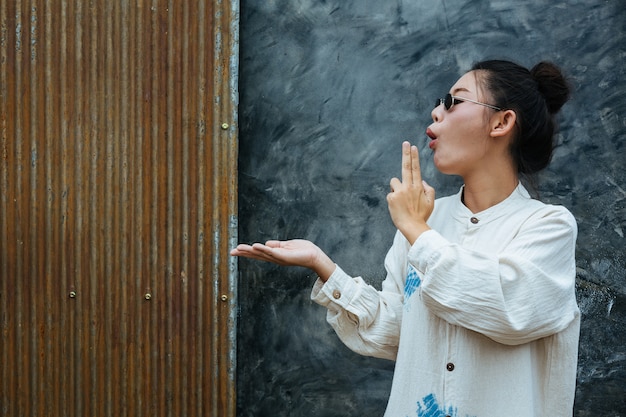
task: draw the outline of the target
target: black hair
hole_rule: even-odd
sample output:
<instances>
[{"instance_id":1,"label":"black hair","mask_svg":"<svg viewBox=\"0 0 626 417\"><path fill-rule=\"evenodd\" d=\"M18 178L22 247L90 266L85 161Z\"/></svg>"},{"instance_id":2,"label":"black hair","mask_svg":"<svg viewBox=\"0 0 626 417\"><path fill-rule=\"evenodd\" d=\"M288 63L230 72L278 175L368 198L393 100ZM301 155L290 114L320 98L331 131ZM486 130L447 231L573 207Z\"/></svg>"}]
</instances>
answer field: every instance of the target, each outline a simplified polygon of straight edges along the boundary
<instances>
[{"instance_id":1,"label":"black hair","mask_svg":"<svg viewBox=\"0 0 626 417\"><path fill-rule=\"evenodd\" d=\"M510 109L516 112L516 130L510 151L517 168L518 174L531 175L543 170L550 162L555 144L553 139L556 128L555 115L569 98L570 88L559 67L549 62L540 62L530 70L513 62L500 60L487 60L475 64L472 68L477 74L477 80L490 95L494 105L504 109Z\"/></svg>"}]
</instances>

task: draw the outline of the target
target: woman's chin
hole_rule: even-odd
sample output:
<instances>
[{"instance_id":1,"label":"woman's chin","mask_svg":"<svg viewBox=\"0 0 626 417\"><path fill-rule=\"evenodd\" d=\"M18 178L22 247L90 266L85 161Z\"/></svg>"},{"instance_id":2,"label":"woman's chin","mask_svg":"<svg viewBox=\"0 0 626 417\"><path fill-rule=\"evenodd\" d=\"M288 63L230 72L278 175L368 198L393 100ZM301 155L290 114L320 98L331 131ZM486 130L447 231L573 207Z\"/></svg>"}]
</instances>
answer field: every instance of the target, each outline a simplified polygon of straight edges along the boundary
<instances>
[{"instance_id":1,"label":"woman's chin","mask_svg":"<svg viewBox=\"0 0 626 417\"><path fill-rule=\"evenodd\" d=\"M441 173L445 175L459 175L454 168L454 167L448 164L445 164L445 162L439 159L435 156L433 160L436 169Z\"/></svg>"}]
</instances>

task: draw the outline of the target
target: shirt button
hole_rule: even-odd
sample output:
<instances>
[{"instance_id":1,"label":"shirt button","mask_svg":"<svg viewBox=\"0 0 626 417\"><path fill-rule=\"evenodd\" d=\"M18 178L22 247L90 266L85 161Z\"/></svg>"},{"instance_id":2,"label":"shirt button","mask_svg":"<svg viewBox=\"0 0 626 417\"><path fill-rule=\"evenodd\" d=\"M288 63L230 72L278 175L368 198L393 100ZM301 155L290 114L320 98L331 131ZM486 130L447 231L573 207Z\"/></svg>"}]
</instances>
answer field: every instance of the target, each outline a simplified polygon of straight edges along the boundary
<instances>
[{"instance_id":1,"label":"shirt button","mask_svg":"<svg viewBox=\"0 0 626 417\"><path fill-rule=\"evenodd\" d=\"M334 290L332 294L334 299L338 299L341 298L341 293L338 289Z\"/></svg>"},{"instance_id":2,"label":"shirt button","mask_svg":"<svg viewBox=\"0 0 626 417\"><path fill-rule=\"evenodd\" d=\"M453 363L449 363L446 365L446 369L451 372L455 369L455 367Z\"/></svg>"},{"instance_id":3,"label":"shirt button","mask_svg":"<svg viewBox=\"0 0 626 417\"><path fill-rule=\"evenodd\" d=\"M475 217L471 217L470 220L472 224L477 224L479 221L479 219Z\"/></svg>"}]
</instances>

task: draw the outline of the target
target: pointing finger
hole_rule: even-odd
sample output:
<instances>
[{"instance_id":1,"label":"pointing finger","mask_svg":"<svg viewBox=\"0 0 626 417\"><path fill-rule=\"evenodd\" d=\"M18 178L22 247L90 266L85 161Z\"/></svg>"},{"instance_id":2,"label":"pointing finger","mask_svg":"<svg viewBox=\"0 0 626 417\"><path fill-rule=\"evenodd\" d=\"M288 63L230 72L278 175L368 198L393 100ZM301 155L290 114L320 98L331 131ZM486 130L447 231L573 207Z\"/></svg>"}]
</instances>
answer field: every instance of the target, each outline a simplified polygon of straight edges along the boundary
<instances>
[{"instance_id":1,"label":"pointing finger","mask_svg":"<svg viewBox=\"0 0 626 417\"><path fill-rule=\"evenodd\" d=\"M413 184L412 165L411 145L408 141L404 141L402 145L402 183L407 184Z\"/></svg>"},{"instance_id":2,"label":"pointing finger","mask_svg":"<svg viewBox=\"0 0 626 417\"><path fill-rule=\"evenodd\" d=\"M417 146L411 146L410 152L411 156L411 165L412 183L415 185L422 184L421 171Z\"/></svg>"}]
</instances>

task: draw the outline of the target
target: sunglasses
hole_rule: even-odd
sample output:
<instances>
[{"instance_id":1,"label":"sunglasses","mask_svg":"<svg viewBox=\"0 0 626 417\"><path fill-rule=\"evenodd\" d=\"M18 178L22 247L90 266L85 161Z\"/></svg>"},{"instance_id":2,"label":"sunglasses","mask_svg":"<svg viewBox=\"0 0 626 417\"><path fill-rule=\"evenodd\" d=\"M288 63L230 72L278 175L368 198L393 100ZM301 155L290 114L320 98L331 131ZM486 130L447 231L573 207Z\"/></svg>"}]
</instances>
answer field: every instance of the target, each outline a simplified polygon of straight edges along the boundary
<instances>
[{"instance_id":1,"label":"sunglasses","mask_svg":"<svg viewBox=\"0 0 626 417\"><path fill-rule=\"evenodd\" d=\"M503 110L496 106L476 101L466 98L454 96L448 93L443 99L440 98L436 100L435 108L442 104L443 104L446 111L450 110L455 104L458 104L466 101L469 102L480 105L499 111Z\"/></svg>"}]
</instances>

